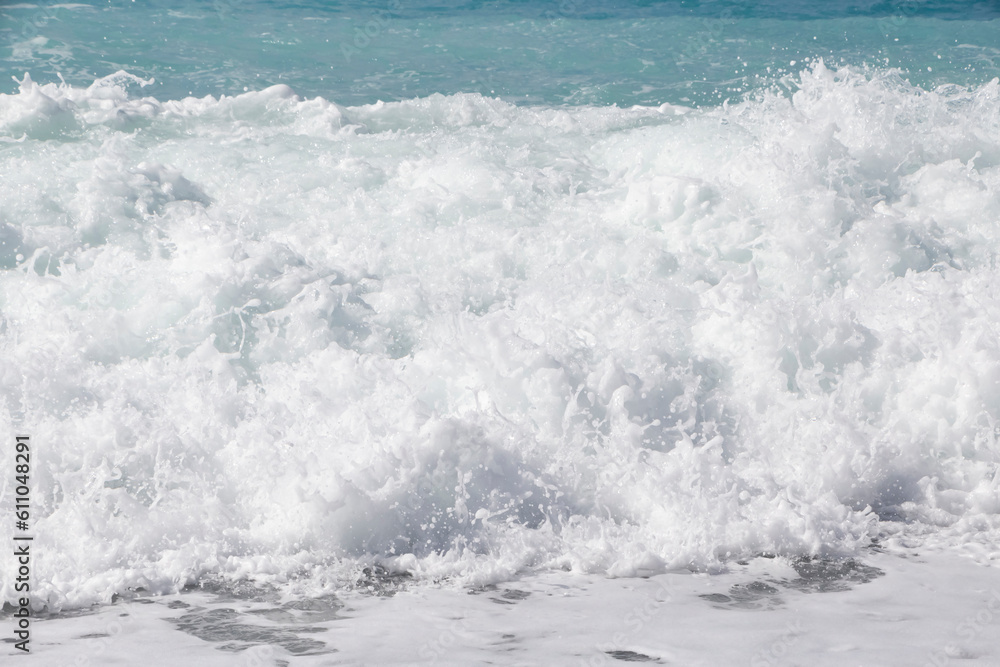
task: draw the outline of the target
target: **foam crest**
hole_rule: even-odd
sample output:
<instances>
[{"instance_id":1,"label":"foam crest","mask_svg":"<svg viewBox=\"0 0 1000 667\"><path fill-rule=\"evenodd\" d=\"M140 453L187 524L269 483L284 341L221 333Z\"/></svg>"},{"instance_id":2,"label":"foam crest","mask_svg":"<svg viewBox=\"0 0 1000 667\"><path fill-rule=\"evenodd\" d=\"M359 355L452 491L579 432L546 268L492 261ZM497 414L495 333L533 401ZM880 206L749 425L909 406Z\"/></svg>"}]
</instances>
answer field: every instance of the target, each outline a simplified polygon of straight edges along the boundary
<instances>
[{"instance_id":1,"label":"foam crest","mask_svg":"<svg viewBox=\"0 0 1000 667\"><path fill-rule=\"evenodd\" d=\"M161 100L131 96L125 72L86 88L23 81L16 95L0 96L0 316L2 419L39 443L36 484L39 599L55 608L106 600L129 586L167 592L215 574L317 588L348 580L352 569L373 561L423 577L482 584L543 567L636 576L677 568L712 569L753 553L849 555L871 544L946 546L995 543L1000 501L995 480L1000 390L996 251L1000 200L998 83L922 91L891 70L832 69L818 62L751 99L711 109L518 106L476 95L441 96L356 107L299 97L285 85L232 97Z\"/></svg>"}]
</instances>

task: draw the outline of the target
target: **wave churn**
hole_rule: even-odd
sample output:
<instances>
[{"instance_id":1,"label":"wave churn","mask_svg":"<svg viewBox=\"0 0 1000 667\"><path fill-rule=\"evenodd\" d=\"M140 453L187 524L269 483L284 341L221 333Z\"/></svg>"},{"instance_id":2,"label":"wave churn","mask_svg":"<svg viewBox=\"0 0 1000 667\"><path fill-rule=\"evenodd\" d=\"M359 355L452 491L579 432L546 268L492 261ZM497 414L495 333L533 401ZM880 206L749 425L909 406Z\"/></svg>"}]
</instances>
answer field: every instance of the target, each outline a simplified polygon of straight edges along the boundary
<instances>
[{"instance_id":1,"label":"wave churn","mask_svg":"<svg viewBox=\"0 0 1000 667\"><path fill-rule=\"evenodd\" d=\"M480 585L546 567L629 576L680 568L711 569L752 553L850 555L879 539L886 548L957 546L988 559L1000 541L997 447L1000 389L998 240L1000 232L1000 83L922 91L890 69L829 68L819 61L746 101L707 109L517 106L471 93L345 108L324 99L301 99L284 85L232 97L156 101L137 93L138 79L123 72L83 88L22 80L19 94L0 95L0 430L30 429L35 446L36 590L53 610L104 601L132 586L165 593L214 575L308 588L337 586L371 561L422 578Z\"/></svg>"}]
</instances>

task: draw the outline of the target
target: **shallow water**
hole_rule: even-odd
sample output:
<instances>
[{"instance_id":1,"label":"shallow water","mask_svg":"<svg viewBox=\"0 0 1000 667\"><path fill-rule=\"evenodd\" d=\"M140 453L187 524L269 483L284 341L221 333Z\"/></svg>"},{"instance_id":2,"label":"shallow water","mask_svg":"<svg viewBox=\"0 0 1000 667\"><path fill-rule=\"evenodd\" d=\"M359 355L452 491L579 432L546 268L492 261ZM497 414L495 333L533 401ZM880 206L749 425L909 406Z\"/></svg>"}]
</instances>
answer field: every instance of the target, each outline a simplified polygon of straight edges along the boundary
<instances>
[{"instance_id":1,"label":"shallow water","mask_svg":"<svg viewBox=\"0 0 1000 667\"><path fill-rule=\"evenodd\" d=\"M612 665L623 663L754 666L871 664L888 665L996 665L1000 623L1000 581L995 568L984 568L959 558L933 553L907 558L867 552L865 567L854 561L808 561L826 572L823 576L800 575L802 563L773 557L752 559L716 575L665 574L646 579L609 579L600 576L550 572L469 591L429 586L402 587L391 596L371 595L360 586L328 597L282 600L275 591L193 590L164 597L138 597L98 608L91 614L36 621L35 660L42 664L128 664L141 654L144 664L238 665L242 666L423 664ZM876 577L864 583L851 574L862 570Z\"/></svg>"},{"instance_id":2,"label":"shallow water","mask_svg":"<svg viewBox=\"0 0 1000 667\"><path fill-rule=\"evenodd\" d=\"M620 105L717 104L775 84L785 75L798 73L803 61L824 58L827 64L902 68L913 83L927 87L945 84L978 85L1000 74L1000 42L997 38L998 5L988 2L852 2L848 3L774 2L612 2L591 0L467 2L388 0L381 2L273 2L269 0L184 0L179 2L107 0L100 3L17 3L0 6L0 60L11 73L31 72L38 81L65 80L79 87L121 69L153 82L148 92L162 100L194 95L231 95L285 83L305 97L321 96L343 105L409 100L434 94L476 93L520 104Z\"/></svg>"},{"instance_id":3,"label":"shallow water","mask_svg":"<svg viewBox=\"0 0 1000 667\"><path fill-rule=\"evenodd\" d=\"M718 572L761 553L786 557L859 558L873 543L900 550L949 549L988 562L998 555L997 419L1000 414L997 254L1000 212L1000 85L987 68L996 39L988 9L971 21L942 6L926 15L870 10L827 16L773 13L724 19L764 41L707 32L710 48L688 51L683 69L664 34L709 15L637 8L605 16L597 5L575 18L542 16L503 5L477 10L411 8L392 20L416 41L381 40L329 82L307 32L280 57L220 29L152 3L136 12L112 2L107 7L5 6L5 27L33 20L38 36L7 27L8 61L29 70L0 101L0 422L3 432L33 435L34 604L54 611L108 602L134 588L165 595L216 580L272 587L303 601L351 587L366 566L375 587L447 581L470 587L501 584L531 571L650 577L670 571ZM435 29L459 41L451 22L474 24L480 35L516 18L514 34L548 29L545 50L503 68L500 92L481 94L461 66L438 66ZM625 55L606 58L607 35L628 29L621 41L674 59L669 71L630 71ZM369 71L390 47L425 64L413 77L389 72L374 89ZM224 19L248 32L280 13L294 24L318 7L261 5L260 12ZM155 54L142 41L189 31L208 51ZM885 55L886 41L836 22L900 30L899 50ZM802 46L809 35L850 34L840 51ZM771 592L749 588L711 594L768 605ZM364 9L352 4L325 18L345 32ZM724 59L746 47L774 59L751 57L730 77ZM107 52L92 51L92 31L108 33ZM241 44L260 56L244 71ZM790 40L787 48L765 38L771 29ZM629 76L650 82L637 93Z\"/></svg>"}]
</instances>

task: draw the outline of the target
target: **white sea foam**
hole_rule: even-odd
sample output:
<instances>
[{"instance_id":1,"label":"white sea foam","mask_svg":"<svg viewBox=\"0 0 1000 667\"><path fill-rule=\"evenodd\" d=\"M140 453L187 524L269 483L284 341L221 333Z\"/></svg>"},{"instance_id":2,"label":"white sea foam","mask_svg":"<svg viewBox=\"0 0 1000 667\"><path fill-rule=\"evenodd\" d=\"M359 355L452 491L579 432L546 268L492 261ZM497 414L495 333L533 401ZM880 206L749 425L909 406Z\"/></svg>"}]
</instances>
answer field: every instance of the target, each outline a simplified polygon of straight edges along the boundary
<instances>
[{"instance_id":1,"label":"white sea foam","mask_svg":"<svg viewBox=\"0 0 1000 667\"><path fill-rule=\"evenodd\" d=\"M818 62L758 99L711 109L521 107L471 94L345 108L277 86L235 97L157 101L125 88L139 81L123 73L85 89L23 80L19 94L0 96L0 398L0 431L32 433L38 600L57 608L104 600L130 586L170 592L209 573L322 587L373 560L423 577L481 584L540 567L634 576L685 567L710 568L751 553L852 555L878 535L888 546L959 546L990 560L1000 539L997 443L1000 396L998 244L1000 237L1000 84L921 91L890 70L829 69ZM0 506L7 515L13 500L8 486Z\"/></svg>"}]
</instances>

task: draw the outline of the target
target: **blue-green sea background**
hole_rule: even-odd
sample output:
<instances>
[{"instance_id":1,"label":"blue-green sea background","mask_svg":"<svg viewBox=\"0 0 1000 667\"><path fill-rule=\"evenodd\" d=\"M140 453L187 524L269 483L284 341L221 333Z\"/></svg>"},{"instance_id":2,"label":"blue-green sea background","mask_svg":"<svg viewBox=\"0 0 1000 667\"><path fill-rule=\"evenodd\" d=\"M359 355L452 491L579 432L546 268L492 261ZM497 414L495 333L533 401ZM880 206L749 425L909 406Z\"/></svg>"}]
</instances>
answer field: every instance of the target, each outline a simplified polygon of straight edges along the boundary
<instances>
[{"instance_id":1,"label":"blue-green sea background","mask_svg":"<svg viewBox=\"0 0 1000 667\"><path fill-rule=\"evenodd\" d=\"M0 220L0 433L32 435L33 605L58 610L106 603L137 589L169 594L223 577L310 595L361 582L374 565L423 581L485 586L544 569L641 577L672 570L712 571L754 556L863 558L872 548L906 554L948 549L1000 563L1000 9L996 2L805 3L386 0L374 3L158 0L65 2L0 2ZM15 512L14 480L0 481L0 517ZM18 599L13 580L0 577L0 602ZM12 448L0 447L0 470L15 471ZM13 550L0 553L0 572L16 572Z\"/></svg>"},{"instance_id":2,"label":"blue-green sea background","mask_svg":"<svg viewBox=\"0 0 1000 667\"><path fill-rule=\"evenodd\" d=\"M83 3L0 3L0 58L6 71L19 75L27 70L37 82L53 80L60 74L71 84L83 85L121 69L157 82L144 92L160 99L238 93L284 82L302 96L319 96L347 105L400 100L440 93L475 92L523 104L716 104L774 83L805 60L822 58L830 65L899 66L912 83L928 88L945 83L967 85L985 82L1000 73L1000 3L901 0L897 2L731 2L564 0L559 2L386 0L378 2L275 2L266 0L164 1L114 1ZM9 80L0 89L9 93L17 85Z\"/></svg>"}]
</instances>

